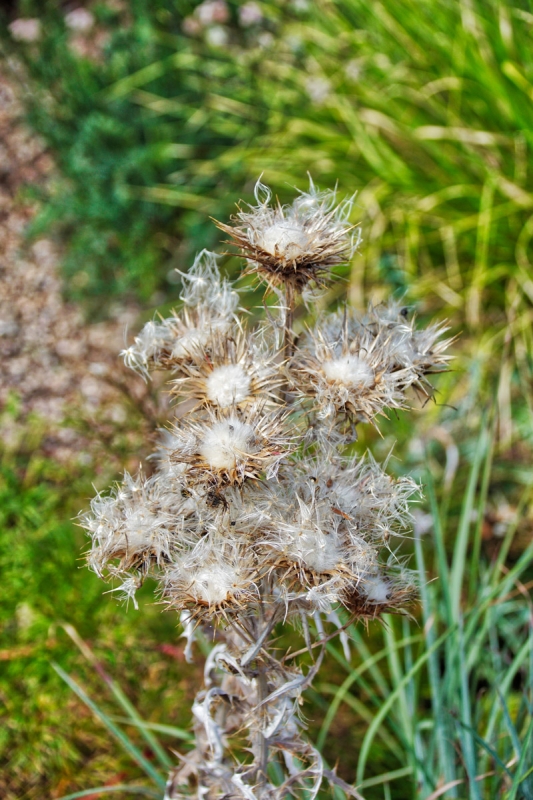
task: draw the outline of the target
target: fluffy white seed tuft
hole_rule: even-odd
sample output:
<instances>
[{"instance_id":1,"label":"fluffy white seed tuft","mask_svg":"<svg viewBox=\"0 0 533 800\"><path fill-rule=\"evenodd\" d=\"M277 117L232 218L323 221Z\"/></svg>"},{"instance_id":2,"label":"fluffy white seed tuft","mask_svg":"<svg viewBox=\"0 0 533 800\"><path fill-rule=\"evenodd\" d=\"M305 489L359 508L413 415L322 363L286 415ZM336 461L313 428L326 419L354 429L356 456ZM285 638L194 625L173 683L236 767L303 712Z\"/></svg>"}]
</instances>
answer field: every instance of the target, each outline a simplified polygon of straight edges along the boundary
<instances>
[{"instance_id":1,"label":"fluffy white seed tuft","mask_svg":"<svg viewBox=\"0 0 533 800\"><path fill-rule=\"evenodd\" d=\"M267 227L256 236L257 245L272 256L280 256L288 261L292 261L297 259L304 255L308 249L311 241L311 237L296 218L293 220L279 220Z\"/></svg>"},{"instance_id":2,"label":"fluffy white seed tuft","mask_svg":"<svg viewBox=\"0 0 533 800\"><path fill-rule=\"evenodd\" d=\"M343 356L325 361L322 368L327 380L334 383L339 383L354 389L363 389L371 387L375 380L375 375L373 370L369 364L361 357L354 355L345 355Z\"/></svg>"},{"instance_id":3,"label":"fluffy white seed tuft","mask_svg":"<svg viewBox=\"0 0 533 800\"><path fill-rule=\"evenodd\" d=\"M209 331L205 329L201 330L197 328L191 328L183 333L175 342L173 345L171 353L172 358L177 359L186 358L203 349L208 344L210 336Z\"/></svg>"},{"instance_id":4,"label":"fluffy white seed tuft","mask_svg":"<svg viewBox=\"0 0 533 800\"><path fill-rule=\"evenodd\" d=\"M251 385L251 381L250 377L240 364L228 364L216 367L206 381L206 391L208 399L214 404L224 408L240 403L246 399L250 393Z\"/></svg>"},{"instance_id":5,"label":"fluffy white seed tuft","mask_svg":"<svg viewBox=\"0 0 533 800\"><path fill-rule=\"evenodd\" d=\"M390 597L390 582L378 575L373 575L371 576L367 576L360 582L359 587L369 602L377 604L382 604L387 602Z\"/></svg>"},{"instance_id":6,"label":"fluffy white seed tuft","mask_svg":"<svg viewBox=\"0 0 533 800\"><path fill-rule=\"evenodd\" d=\"M219 605L227 600L233 595L240 584L240 578L237 572L231 565L226 564L217 563L200 569L192 577L188 592L193 598L210 606Z\"/></svg>"},{"instance_id":7,"label":"fluffy white seed tuft","mask_svg":"<svg viewBox=\"0 0 533 800\"><path fill-rule=\"evenodd\" d=\"M227 419L214 423L211 428L207 429L202 439L199 450L200 454L212 468L222 470L233 470L236 466L239 459L244 455L256 451L253 446L254 438L254 430L252 426L239 420L234 414Z\"/></svg>"},{"instance_id":8,"label":"fluffy white seed tuft","mask_svg":"<svg viewBox=\"0 0 533 800\"><path fill-rule=\"evenodd\" d=\"M314 525L305 526L295 528L292 532L292 539L288 548L288 555L306 567L319 574L332 571L342 560L340 551L334 534L327 534Z\"/></svg>"}]
</instances>

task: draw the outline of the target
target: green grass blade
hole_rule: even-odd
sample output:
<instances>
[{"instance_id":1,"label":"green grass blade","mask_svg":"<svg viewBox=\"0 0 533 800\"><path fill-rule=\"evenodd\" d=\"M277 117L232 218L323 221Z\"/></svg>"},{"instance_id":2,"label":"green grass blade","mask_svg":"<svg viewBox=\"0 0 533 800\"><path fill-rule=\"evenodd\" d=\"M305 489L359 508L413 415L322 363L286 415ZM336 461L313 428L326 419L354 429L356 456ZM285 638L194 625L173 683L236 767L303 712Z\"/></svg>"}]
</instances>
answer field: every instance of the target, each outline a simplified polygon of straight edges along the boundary
<instances>
[{"instance_id":1,"label":"green grass blade","mask_svg":"<svg viewBox=\"0 0 533 800\"><path fill-rule=\"evenodd\" d=\"M83 790L58 798L58 800L78 800L78 798L91 797L98 794L103 795L118 792L128 792L128 794L137 794L162 800L161 793L147 787L134 786L126 784L117 784L112 786L104 786Z\"/></svg>"},{"instance_id":2,"label":"green grass blade","mask_svg":"<svg viewBox=\"0 0 533 800\"><path fill-rule=\"evenodd\" d=\"M486 456L484 461L481 482L478 499L477 517L475 526L469 570L468 593L468 597L470 604L472 604L476 593L479 589L479 582L480 578L479 571L482 537L483 521L484 517L483 510L486 508L492 471L494 444L494 421L496 417L492 414L493 420L490 426L489 440L488 440Z\"/></svg>"},{"instance_id":3,"label":"green grass blade","mask_svg":"<svg viewBox=\"0 0 533 800\"><path fill-rule=\"evenodd\" d=\"M466 561L466 556L476 489L482 460L488 445L488 436L485 427L483 427L477 443L471 468L466 492L462 507L460 520L454 548L450 581L451 607L454 621L458 620Z\"/></svg>"},{"instance_id":4,"label":"green grass blade","mask_svg":"<svg viewBox=\"0 0 533 800\"><path fill-rule=\"evenodd\" d=\"M531 643L529 640L524 643L522 647L516 655L504 676L499 679L498 683L500 692L504 698L515 676L523 663L530 654ZM487 725L484 739L489 741L493 738L498 715L501 709L501 702L497 694L493 706Z\"/></svg>"},{"instance_id":5,"label":"green grass blade","mask_svg":"<svg viewBox=\"0 0 533 800\"><path fill-rule=\"evenodd\" d=\"M467 669L465 651L464 633L462 615L459 619L458 636L459 662L461 715L464 725L462 728L463 756L466 771L468 776L469 792L471 800L481 800L479 792L479 787L476 781L477 773L477 766L476 753L471 736L469 731L472 727L469 684L469 673Z\"/></svg>"},{"instance_id":6,"label":"green grass blade","mask_svg":"<svg viewBox=\"0 0 533 800\"><path fill-rule=\"evenodd\" d=\"M428 497L433 521L433 538L436 546L437 562L437 573L439 576L443 600L446 613L446 621L448 625L452 624L452 606L450 594L449 574L449 570L445 547L444 533L434 485L433 477L428 470L425 476L425 485L426 493Z\"/></svg>"},{"instance_id":7,"label":"green grass blade","mask_svg":"<svg viewBox=\"0 0 533 800\"><path fill-rule=\"evenodd\" d=\"M360 666L353 670L337 689L334 697L330 704L318 736L316 745L319 750L323 749L330 727L341 704L345 699L353 683L357 681L362 674L371 668L372 665L376 663L387 655L389 647L385 647L377 653L368 657ZM400 648L406 645L407 641L416 642L421 642L422 636L418 635L410 638L410 640L402 640L394 644L394 647Z\"/></svg>"},{"instance_id":8,"label":"green grass blade","mask_svg":"<svg viewBox=\"0 0 533 800\"><path fill-rule=\"evenodd\" d=\"M514 779L510 791L506 800L516 800L519 787L527 778L533 769L528 769L524 774L524 769L527 768L527 763L530 763L530 756L531 758L530 748L533 732L533 719L531 719L526 735L522 744L521 752ZM522 789L525 800L532 800L533 796L533 792L529 786Z\"/></svg>"},{"instance_id":9,"label":"green grass blade","mask_svg":"<svg viewBox=\"0 0 533 800\"><path fill-rule=\"evenodd\" d=\"M378 665L378 662L374 660L370 649L365 639L355 625L350 625L347 631L357 648L359 655L363 661L368 661L370 668L370 673L378 688L383 697L387 696L390 690L388 680ZM350 664L348 672L352 670L352 666Z\"/></svg>"},{"instance_id":10,"label":"green grass blade","mask_svg":"<svg viewBox=\"0 0 533 800\"><path fill-rule=\"evenodd\" d=\"M519 759L521 754L521 746L519 737L511 718L507 704L504 697L501 692L499 687L497 687L497 693L501 706L506 726L512 743L516 758Z\"/></svg>"},{"instance_id":11,"label":"green grass blade","mask_svg":"<svg viewBox=\"0 0 533 800\"><path fill-rule=\"evenodd\" d=\"M533 541L525 549L514 566L502 576L500 572L500 579L498 583L495 582L491 587L478 602L469 614L468 619L468 623L465 629L466 638L469 639L480 626L480 621L486 618L486 610L497 601L505 597L511 590L515 582L523 572L524 570L528 568L533 560Z\"/></svg>"},{"instance_id":12,"label":"green grass blade","mask_svg":"<svg viewBox=\"0 0 533 800\"><path fill-rule=\"evenodd\" d=\"M366 704L350 693L346 693L343 698L343 702L348 706L369 726L373 719L373 714ZM382 739L383 743L388 749L400 762L404 757L404 750L395 737L388 732L386 728L382 727L377 734ZM328 694L336 695L339 687L332 684L322 683L317 686L317 690L321 695Z\"/></svg>"},{"instance_id":13,"label":"green grass blade","mask_svg":"<svg viewBox=\"0 0 533 800\"><path fill-rule=\"evenodd\" d=\"M152 732L153 729L146 725L133 705L119 686L107 673L98 661L91 649L71 624L64 623L62 627L80 650L84 656L95 669L99 676L106 684L119 704L126 713L133 724L139 727L141 734L164 769L170 770L174 764Z\"/></svg>"},{"instance_id":14,"label":"green grass blade","mask_svg":"<svg viewBox=\"0 0 533 800\"><path fill-rule=\"evenodd\" d=\"M70 676L57 664L52 661L52 666L57 673L74 692L101 721L113 736L116 738L123 748L157 785L164 789L166 781L136 746L111 720Z\"/></svg>"},{"instance_id":15,"label":"green grass blade","mask_svg":"<svg viewBox=\"0 0 533 800\"><path fill-rule=\"evenodd\" d=\"M459 725L469 732L469 733L482 748L486 750L488 754L492 757L502 772L505 772L512 779L512 774L508 768L500 758L495 750L479 735L475 729L466 725L462 720L457 720L457 724Z\"/></svg>"},{"instance_id":16,"label":"green grass blade","mask_svg":"<svg viewBox=\"0 0 533 800\"><path fill-rule=\"evenodd\" d=\"M440 671L436 652L432 652L428 662L428 673L432 707L435 724L435 734L440 770L444 776L444 782L449 783L454 781L456 777L454 757L448 746L449 739L446 721L443 712L443 696L441 684ZM426 647L431 648L435 642L436 636L435 626L440 613L437 604L433 602L433 593L428 590L422 543L419 536L415 536L415 551L420 582L420 591ZM447 575L441 575L441 583L444 593L444 584ZM455 786L451 796L456 796Z\"/></svg>"},{"instance_id":17,"label":"green grass blade","mask_svg":"<svg viewBox=\"0 0 533 800\"><path fill-rule=\"evenodd\" d=\"M364 738L359 757L357 772L357 784L361 783L364 777L364 773L371 745L378 728L382 723L386 716L397 699L398 696L405 686L421 668L430 657L432 653L436 651L451 634L456 628L451 628L441 635L431 647L421 656L420 656L411 669L405 674L400 683L389 696L382 705L378 713L375 717Z\"/></svg>"},{"instance_id":18,"label":"green grass blade","mask_svg":"<svg viewBox=\"0 0 533 800\"><path fill-rule=\"evenodd\" d=\"M137 721L129 717L115 716L108 717L113 721L123 724L131 725L138 728L156 732L186 741L194 740L194 735L190 732L177 727L163 724L146 722L142 720Z\"/></svg>"},{"instance_id":19,"label":"green grass blade","mask_svg":"<svg viewBox=\"0 0 533 800\"><path fill-rule=\"evenodd\" d=\"M367 779L357 786L358 790L368 788L386 783L412 775L413 769L411 766L384 773L382 775Z\"/></svg>"}]
</instances>

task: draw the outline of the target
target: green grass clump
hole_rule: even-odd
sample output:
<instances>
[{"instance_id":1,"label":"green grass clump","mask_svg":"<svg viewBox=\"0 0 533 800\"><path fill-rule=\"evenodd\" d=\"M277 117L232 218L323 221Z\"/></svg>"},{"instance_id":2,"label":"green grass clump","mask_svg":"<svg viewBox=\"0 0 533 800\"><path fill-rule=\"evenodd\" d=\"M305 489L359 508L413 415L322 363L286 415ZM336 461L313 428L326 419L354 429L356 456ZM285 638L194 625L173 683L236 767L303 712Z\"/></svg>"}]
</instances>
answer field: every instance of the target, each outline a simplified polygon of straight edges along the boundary
<instances>
[{"instance_id":1,"label":"green grass clump","mask_svg":"<svg viewBox=\"0 0 533 800\"><path fill-rule=\"evenodd\" d=\"M2 719L0 738L0 794L8 800L59 796L72 788L116 781L124 771L133 780L144 773L118 750L111 749L105 728L90 713L59 676L54 667L72 672L105 709L113 700L113 686L102 679L103 670L120 677L123 698L138 705L144 719L156 724L164 718L168 725L180 727L189 725L189 706L194 693L193 670L184 664L174 617L160 613L147 589L139 612L121 607L103 588L100 580L86 569L82 555L86 539L72 520L93 492L89 475L71 466L68 470L39 456L38 450L36 455L5 453L0 464L0 662L0 715ZM153 750L139 733L139 727L130 727L131 738L152 764ZM97 671L78 649L80 638L93 646Z\"/></svg>"},{"instance_id":2,"label":"green grass clump","mask_svg":"<svg viewBox=\"0 0 533 800\"><path fill-rule=\"evenodd\" d=\"M377 269L404 285L416 279L416 296L436 295L442 304L457 311L470 327L483 329L492 323L491 313L501 314L512 285L523 299L527 299L532 207L531 172L533 64L530 43L533 15L507 1L452 3L441 0L366 3L359 0L342 0L321 7L311 6L304 24L288 25L262 64L263 87L271 96L269 129L257 147L242 153L253 175L261 172L278 187L285 182L300 184L307 169L322 186L340 185L344 192L359 188L358 206L365 240L362 256L369 280L377 278ZM357 299L362 275L360 264L353 274L352 290Z\"/></svg>"},{"instance_id":3,"label":"green grass clump","mask_svg":"<svg viewBox=\"0 0 533 800\"><path fill-rule=\"evenodd\" d=\"M351 732L351 774L344 777L355 783L367 799L392 797L403 800L444 796L477 800L484 798L533 798L533 742L532 703L533 635L527 587L533 574L533 545L528 545L514 561L505 566L520 517L531 496L531 483L524 488L516 522L511 525L492 560L482 555L482 525L492 462L492 439L489 429L482 430L460 495L459 524L448 515L449 497L436 498L434 482L429 471L424 480L432 516L431 534L426 539L414 536L415 563L421 586L421 606L418 621L387 619L381 638L351 629L357 658L348 663L338 645L328 645L333 658L347 671L342 685L327 682L316 685L316 692L332 698L318 734L318 743L329 757L346 759L346 737L340 748L332 734L338 730ZM353 713L341 714L338 727L337 718L343 706Z\"/></svg>"}]
</instances>

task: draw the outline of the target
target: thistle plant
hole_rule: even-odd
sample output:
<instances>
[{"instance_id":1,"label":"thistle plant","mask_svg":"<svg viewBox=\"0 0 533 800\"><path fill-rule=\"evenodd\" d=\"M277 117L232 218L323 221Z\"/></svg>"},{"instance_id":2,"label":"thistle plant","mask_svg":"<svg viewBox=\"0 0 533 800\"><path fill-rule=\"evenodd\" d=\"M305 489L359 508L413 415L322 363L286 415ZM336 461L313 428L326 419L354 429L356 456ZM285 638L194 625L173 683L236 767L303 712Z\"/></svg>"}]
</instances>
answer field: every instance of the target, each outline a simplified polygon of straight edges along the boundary
<instances>
[{"instance_id":1,"label":"thistle plant","mask_svg":"<svg viewBox=\"0 0 533 800\"><path fill-rule=\"evenodd\" d=\"M370 308L360 317L348 306L319 317L313 326L296 335L293 315L306 292L332 279L332 268L350 260L360 244L359 229L351 224L352 199L338 203L334 192L320 192L312 185L289 206L274 205L267 186L256 184L256 205L239 210L231 225L218 223L246 260L246 271L264 282L274 300L261 324L248 325L237 290L219 273L216 254L203 251L183 278L182 307L169 317L148 323L123 354L126 364L148 379L152 370L167 370L176 411L154 454L152 475L128 476L107 495L97 494L82 521L93 539L88 564L100 576L121 581L114 589L135 603L135 593L149 574L159 581L161 601L179 613L187 641L186 658L192 658L194 639L203 627L216 641L205 664L205 685L192 705L196 743L169 778L166 798L283 798L291 794L315 798L324 779L358 795L325 767L318 751L305 739L300 697L320 667L329 630L344 632L343 620L376 619L386 612L403 612L416 595L415 582L397 548L410 526L409 501L420 489L411 478L392 479L370 455L353 454L359 424L376 422L387 410L405 408L416 393L431 397L430 375L446 368L448 358L441 324L417 330L414 320L396 301ZM281 652L273 637L286 622L300 627L313 665L305 671L298 664L298 652Z\"/></svg>"}]
</instances>

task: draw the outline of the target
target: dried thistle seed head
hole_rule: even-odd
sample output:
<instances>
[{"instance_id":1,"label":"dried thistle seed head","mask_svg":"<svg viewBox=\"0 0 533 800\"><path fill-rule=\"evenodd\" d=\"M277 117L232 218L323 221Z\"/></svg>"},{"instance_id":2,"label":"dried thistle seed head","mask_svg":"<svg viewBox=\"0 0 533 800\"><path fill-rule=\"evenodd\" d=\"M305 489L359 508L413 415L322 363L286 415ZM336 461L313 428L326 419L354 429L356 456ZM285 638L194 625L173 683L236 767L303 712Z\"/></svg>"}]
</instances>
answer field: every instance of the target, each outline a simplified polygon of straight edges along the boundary
<instances>
[{"instance_id":1,"label":"dried thistle seed head","mask_svg":"<svg viewBox=\"0 0 533 800\"><path fill-rule=\"evenodd\" d=\"M224 411L209 409L204 419L186 422L174 431L176 446L173 456L176 460L189 463L188 480L192 483L204 483L216 486L240 485L247 479L258 480L265 472L268 479L274 477L280 462L289 452L291 437L286 428L286 412L265 412L264 407L255 405L241 411L235 407Z\"/></svg>"},{"instance_id":2,"label":"dried thistle seed head","mask_svg":"<svg viewBox=\"0 0 533 800\"><path fill-rule=\"evenodd\" d=\"M311 180L309 192L301 193L291 206L269 205L272 197L270 189L258 181L255 188L256 206L251 206L249 211L239 210L232 226L217 222L218 227L231 236L231 241L238 247L248 262L248 271L257 274L273 286L291 284L300 292L310 281L322 281L331 268L347 261L351 258L360 241L360 231L348 221L353 205L353 197L337 205L335 192L318 192Z\"/></svg>"},{"instance_id":3,"label":"dried thistle seed head","mask_svg":"<svg viewBox=\"0 0 533 800\"><path fill-rule=\"evenodd\" d=\"M269 405L279 402L278 391L283 379L280 369L278 352L265 350L261 338L254 333L247 333L237 328L233 335L218 335L213 338L208 348L200 354L196 354L188 363L183 363L179 371L179 377L173 383L173 393L178 396L197 399L200 403L217 407L221 409L247 405L259 401Z\"/></svg>"},{"instance_id":4,"label":"dried thistle seed head","mask_svg":"<svg viewBox=\"0 0 533 800\"><path fill-rule=\"evenodd\" d=\"M258 590L255 582L258 577L254 554L246 539L239 541L229 529L227 520L220 516L208 528L205 535L198 543L192 551L182 557L167 570L165 577L164 595L165 601L175 608L189 610L193 617L220 612L224 615L241 611L251 602L258 599Z\"/></svg>"},{"instance_id":5,"label":"dried thistle seed head","mask_svg":"<svg viewBox=\"0 0 533 800\"><path fill-rule=\"evenodd\" d=\"M121 352L126 366L147 377L151 370L160 369L178 370L183 364L189 363L195 358L202 358L214 338L230 331L232 320L205 308L200 307L191 310L186 309L179 313L175 312L172 317L163 319L161 323L149 322L135 339L133 345Z\"/></svg>"},{"instance_id":6,"label":"dried thistle seed head","mask_svg":"<svg viewBox=\"0 0 533 800\"><path fill-rule=\"evenodd\" d=\"M357 536L355 525L331 503L327 496L320 499L312 486L308 487L306 501L299 494L301 487L297 469L292 470L293 487L288 487L282 476L279 485L270 497L257 498L256 518L262 533L258 545L263 561L278 569L278 580L285 580L290 588L297 581L303 587L317 586L329 582L332 577L336 578L336 591L340 592L344 585L352 582L375 567L377 555L375 548L362 538Z\"/></svg>"},{"instance_id":7,"label":"dried thistle seed head","mask_svg":"<svg viewBox=\"0 0 533 800\"><path fill-rule=\"evenodd\" d=\"M371 311L360 320L347 309L321 321L304 338L290 366L295 386L301 395L313 397L322 417L346 413L357 421L371 421L386 409L404 407L406 403L405 392L411 385L422 386L421 382L425 374L441 370L448 359L443 353L450 341L436 342L444 328L438 326L417 332L412 323L408 323L398 307L390 306Z\"/></svg>"},{"instance_id":8,"label":"dried thistle seed head","mask_svg":"<svg viewBox=\"0 0 533 800\"><path fill-rule=\"evenodd\" d=\"M147 480L141 475L133 478L125 472L124 481L107 496L97 495L91 502L91 512L80 516L81 524L92 536L92 548L88 557L89 566L101 576L106 568L114 574L133 569L146 573L152 564L161 565L169 561L173 552L181 547L182 521L181 510L182 500L179 494L172 493L155 477Z\"/></svg>"},{"instance_id":9,"label":"dried thistle seed head","mask_svg":"<svg viewBox=\"0 0 533 800\"><path fill-rule=\"evenodd\" d=\"M161 356L171 350L172 334L167 319L160 323L149 321L135 338L134 343L120 353L124 360L125 366L139 373L146 379L149 375L150 369L155 369L161 366L160 361Z\"/></svg>"},{"instance_id":10,"label":"dried thistle seed head","mask_svg":"<svg viewBox=\"0 0 533 800\"><path fill-rule=\"evenodd\" d=\"M319 508L315 502L305 504L297 494L298 507L292 509L289 513L285 512L279 522L279 547L282 548L284 557L298 566L317 574L330 573L342 563L342 545L335 520L329 519L330 525L324 523L324 509Z\"/></svg>"},{"instance_id":11,"label":"dried thistle seed head","mask_svg":"<svg viewBox=\"0 0 533 800\"><path fill-rule=\"evenodd\" d=\"M391 569L387 576L378 568L375 572L370 573L359 580L344 588L341 601L350 612L359 617L374 619L385 613L406 613L406 609L416 600L417 590L411 575L404 570Z\"/></svg>"},{"instance_id":12,"label":"dried thistle seed head","mask_svg":"<svg viewBox=\"0 0 533 800\"><path fill-rule=\"evenodd\" d=\"M163 429L158 431L157 449L147 459L156 465L157 473L157 480L167 486L169 491L176 491L181 488L183 492L186 485L186 479L185 474L188 468L188 464L174 460L171 456L175 449L175 443L173 434L171 430Z\"/></svg>"},{"instance_id":13,"label":"dried thistle seed head","mask_svg":"<svg viewBox=\"0 0 533 800\"><path fill-rule=\"evenodd\" d=\"M413 523L409 505L412 498L420 494L420 487L411 479L406 477L395 479L388 475L369 454L365 458L353 457L341 457L332 447L322 449L313 459L304 458L296 463L292 478L295 489L309 503L313 497L320 498L320 506L328 508L335 516L340 527L350 537L355 536L356 544L360 537L378 547L388 546L391 534L398 536Z\"/></svg>"},{"instance_id":14,"label":"dried thistle seed head","mask_svg":"<svg viewBox=\"0 0 533 800\"><path fill-rule=\"evenodd\" d=\"M318 326L309 336L303 347L292 360L290 368L295 387L302 396L312 397L322 418L348 414L357 421L370 422L387 408L402 408L405 404L404 390L416 380L416 373L407 369L392 369L388 350L363 330L351 342L346 338L327 340Z\"/></svg>"},{"instance_id":15,"label":"dried thistle seed head","mask_svg":"<svg viewBox=\"0 0 533 800\"><path fill-rule=\"evenodd\" d=\"M125 364L145 377L154 369L175 369L188 362L194 357L200 358L215 337L228 333L236 319L236 311L238 304L238 295L229 282L221 277L216 262L216 255L204 249L197 257L188 273L181 273L185 285L181 296L184 306L182 311L158 322L152 321L147 323L135 339L133 345L121 352Z\"/></svg>"},{"instance_id":16,"label":"dried thistle seed head","mask_svg":"<svg viewBox=\"0 0 533 800\"><path fill-rule=\"evenodd\" d=\"M391 351L398 368L406 367L415 370L420 380L424 375L437 373L445 370L452 357L444 353L452 343L453 339L441 339L448 329L446 323L437 323L421 329L415 328L415 318L406 307L395 301L391 301L375 307L371 306L361 324L377 337L392 337Z\"/></svg>"},{"instance_id":17,"label":"dried thistle seed head","mask_svg":"<svg viewBox=\"0 0 533 800\"><path fill-rule=\"evenodd\" d=\"M178 271L183 281L183 287L180 297L186 308L197 308L201 307L215 311L222 317L231 318L235 315L239 300L237 292L229 281L221 276L217 262L219 255L204 249L197 255L191 268L185 273Z\"/></svg>"}]
</instances>

